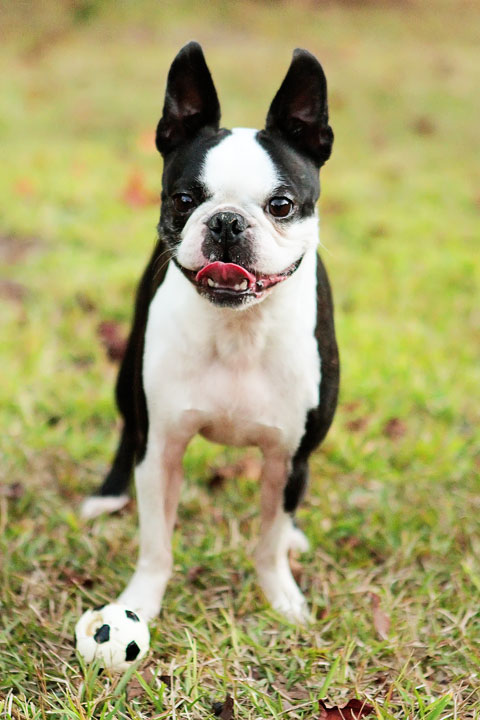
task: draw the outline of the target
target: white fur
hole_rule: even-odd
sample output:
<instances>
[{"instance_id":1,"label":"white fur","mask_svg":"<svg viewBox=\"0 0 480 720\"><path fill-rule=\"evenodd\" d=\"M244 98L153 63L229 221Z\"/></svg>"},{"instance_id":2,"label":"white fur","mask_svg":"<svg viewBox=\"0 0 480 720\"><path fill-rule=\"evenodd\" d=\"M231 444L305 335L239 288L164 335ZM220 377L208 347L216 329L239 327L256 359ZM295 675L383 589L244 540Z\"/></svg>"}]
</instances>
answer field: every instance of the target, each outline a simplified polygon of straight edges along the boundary
<instances>
[{"instance_id":1,"label":"white fur","mask_svg":"<svg viewBox=\"0 0 480 720\"><path fill-rule=\"evenodd\" d=\"M205 220L222 207L237 209L247 218L255 237L256 271L268 274L280 272L304 255L296 273L275 287L264 299L241 310L217 307L201 296L172 262L151 303L146 327L143 378L149 416L149 432L145 458L135 471L140 523L140 550L137 569L120 600L149 619L158 613L172 566L171 538L182 478L182 455L190 439L197 433L213 441L236 446L256 445L263 451L264 465L261 481L261 531L256 560L260 584L272 605L290 619L305 620L308 615L305 601L289 570L288 549L306 545L281 506L291 458L302 438L307 411L317 405L320 376L319 356L314 333L316 318L316 251L318 226L316 217L282 226L265 213L265 204L281 182L271 159L254 138L255 131L236 130L207 154L201 178L212 197L193 213L183 231L177 260L191 270L205 263L201 250Z\"/></svg>"},{"instance_id":2,"label":"white fur","mask_svg":"<svg viewBox=\"0 0 480 720\"><path fill-rule=\"evenodd\" d=\"M119 511L121 509L129 502L130 498L127 494L116 496L92 496L85 499L80 508L80 514L83 519L93 519L105 513L111 513Z\"/></svg>"},{"instance_id":3,"label":"white fur","mask_svg":"<svg viewBox=\"0 0 480 720\"><path fill-rule=\"evenodd\" d=\"M267 531L262 536L256 552L256 565L260 586L274 609L291 621L308 622L310 618L308 608L305 600L293 577L289 564L288 551L297 547L298 538L290 516L283 512L279 511Z\"/></svg>"}]
</instances>

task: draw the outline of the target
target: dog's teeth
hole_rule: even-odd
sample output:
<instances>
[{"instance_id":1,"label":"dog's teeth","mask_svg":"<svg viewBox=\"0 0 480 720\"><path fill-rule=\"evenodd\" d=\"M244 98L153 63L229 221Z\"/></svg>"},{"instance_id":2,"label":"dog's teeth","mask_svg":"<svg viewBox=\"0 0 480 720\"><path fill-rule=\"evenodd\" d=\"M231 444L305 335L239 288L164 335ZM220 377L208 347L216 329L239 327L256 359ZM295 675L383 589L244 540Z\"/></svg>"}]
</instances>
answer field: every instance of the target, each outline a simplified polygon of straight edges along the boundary
<instances>
[{"instance_id":1,"label":"dog's teeth","mask_svg":"<svg viewBox=\"0 0 480 720\"><path fill-rule=\"evenodd\" d=\"M210 287L215 287L216 285L216 284L211 278L207 278L207 282Z\"/></svg>"},{"instance_id":2,"label":"dog's teeth","mask_svg":"<svg viewBox=\"0 0 480 720\"><path fill-rule=\"evenodd\" d=\"M237 286L235 286L235 289L244 290L246 290L248 286L248 282L247 279L245 279Z\"/></svg>"}]
</instances>

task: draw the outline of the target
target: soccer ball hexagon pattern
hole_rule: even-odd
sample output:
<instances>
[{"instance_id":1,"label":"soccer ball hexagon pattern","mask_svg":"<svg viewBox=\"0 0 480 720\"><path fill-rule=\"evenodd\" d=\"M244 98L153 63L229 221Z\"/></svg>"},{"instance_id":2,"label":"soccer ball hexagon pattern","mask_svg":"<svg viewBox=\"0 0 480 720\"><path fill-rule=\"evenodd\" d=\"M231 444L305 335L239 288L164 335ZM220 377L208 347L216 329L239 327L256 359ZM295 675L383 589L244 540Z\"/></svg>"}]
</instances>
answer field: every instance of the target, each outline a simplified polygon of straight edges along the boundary
<instances>
[{"instance_id":1,"label":"soccer ball hexagon pattern","mask_svg":"<svg viewBox=\"0 0 480 720\"><path fill-rule=\"evenodd\" d=\"M148 652L150 637L148 627L144 620L136 613L122 605L111 603L99 608L87 610L80 618L75 627L76 648L81 657L88 663L98 660L102 666L114 671L123 671L142 658Z\"/></svg>"}]
</instances>

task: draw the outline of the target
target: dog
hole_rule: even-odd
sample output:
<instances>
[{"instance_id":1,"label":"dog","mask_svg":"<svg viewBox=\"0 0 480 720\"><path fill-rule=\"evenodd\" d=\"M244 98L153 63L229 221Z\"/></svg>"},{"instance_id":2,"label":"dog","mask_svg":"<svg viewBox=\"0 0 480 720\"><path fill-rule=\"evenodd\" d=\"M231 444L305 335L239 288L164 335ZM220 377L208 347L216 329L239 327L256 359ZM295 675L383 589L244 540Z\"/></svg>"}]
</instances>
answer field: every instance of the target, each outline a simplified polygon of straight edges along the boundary
<instances>
[{"instance_id":1,"label":"dog","mask_svg":"<svg viewBox=\"0 0 480 720\"><path fill-rule=\"evenodd\" d=\"M317 252L318 226L319 169L330 156L334 135L329 124L326 79L319 61L306 50L295 49L289 69L269 108L264 130L219 128L220 108L215 87L200 45L192 41L179 51L169 70L163 112L156 131L156 145L164 161L158 241L138 287L132 328L118 377L116 395L124 426L112 466L97 494L84 501L83 516L90 517L122 507L128 500L127 490L134 469L140 529L139 558L133 577L118 600L150 620L158 614L172 567L171 541L182 482L182 459L188 443L197 433L213 442L236 446L258 446L263 456L260 496L260 535L255 557L259 583L272 607L291 622L305 622L309 616L307 603L292 575L288 559L289 548L307 549L306 537L294 524L294 515L307 485L309 456L327 434L336 409L339 381L339 364L329 280Z\"/></svg>"}]
</instances>

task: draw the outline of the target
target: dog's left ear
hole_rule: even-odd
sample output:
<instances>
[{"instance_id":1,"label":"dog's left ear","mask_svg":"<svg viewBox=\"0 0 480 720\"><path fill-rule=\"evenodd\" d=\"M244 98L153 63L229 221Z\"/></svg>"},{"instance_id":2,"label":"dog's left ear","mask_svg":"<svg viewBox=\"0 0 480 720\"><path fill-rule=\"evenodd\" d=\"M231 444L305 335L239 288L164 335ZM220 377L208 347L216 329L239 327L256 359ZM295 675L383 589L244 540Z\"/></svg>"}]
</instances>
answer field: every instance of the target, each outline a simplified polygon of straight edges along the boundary
<instances>
[{"instance_id":1,"label":"dog's left ear","mask_svg":"<svg viewBox=\"0 0 480 720\"><path fill-rule=\"evenodd\" d=\"M204 128L218 129L220 117L220 108L216 91L200 45L192 41L182 48L173 61L168 76L163 114L156 131L156 147L164 156Z\"/></svg>"},{"instance_id":2,"label":"dog's left ear","mask_svg":"<svg viewBox=\"0 0 480 720\"><path fill-rule=\"evenodd\" d=\"M322 67L316 58L306 50L296 49L289 69L283 82L272 102L266 119L266 130L281 134L289 143L312 159L320 167L330 157L333 141L333 132L328 122L327 83Z\"/></svg>"}]
</instances>

